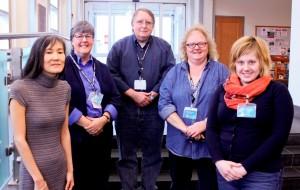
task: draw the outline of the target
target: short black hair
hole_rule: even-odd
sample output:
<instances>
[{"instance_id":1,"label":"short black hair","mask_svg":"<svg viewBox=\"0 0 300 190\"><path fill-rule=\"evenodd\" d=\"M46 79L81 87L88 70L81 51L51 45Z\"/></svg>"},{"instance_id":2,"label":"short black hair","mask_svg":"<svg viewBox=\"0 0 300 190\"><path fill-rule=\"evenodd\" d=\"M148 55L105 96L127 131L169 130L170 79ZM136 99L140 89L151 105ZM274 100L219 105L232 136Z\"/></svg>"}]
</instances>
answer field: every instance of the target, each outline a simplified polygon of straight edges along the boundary
<instances>
[{"instance_id":1,"label":"short black hair","mask_svg":"<svg viewBox=\"0 0 300 190\"><path fill-rule=\"evenodd\" d=\"M63 45L64 53L66 52L66 46L64 41L65 40L60 37L56 35L44 35L46 36L39 37L34 43L32 47L26 64L23 70L22 71L22 78L29 78L33 79L37 77L42 73L44 64L44 57L46 49L49 45L52 46L57 42L59 42Z\"/></svg>"}]
</instances>

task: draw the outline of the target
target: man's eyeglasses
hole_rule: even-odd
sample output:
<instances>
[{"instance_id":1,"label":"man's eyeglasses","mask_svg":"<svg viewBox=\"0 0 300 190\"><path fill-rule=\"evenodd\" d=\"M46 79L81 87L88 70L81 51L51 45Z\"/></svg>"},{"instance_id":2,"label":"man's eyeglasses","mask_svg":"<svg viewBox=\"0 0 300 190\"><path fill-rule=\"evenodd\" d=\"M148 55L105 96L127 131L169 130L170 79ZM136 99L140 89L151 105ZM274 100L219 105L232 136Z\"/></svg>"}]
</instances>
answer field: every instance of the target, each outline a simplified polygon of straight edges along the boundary
<instances>
[{"instance_id":1,"label":"man's eyeglasses","mask_svg":"<svg viewBox=\"0 0 300 190\"><path fill-rule=\"evenodd\" d=\"M152 26L153 24L153 22L145 20L138 20L135 22L139 25L141 25L145 24L147 26Z\"/></svg>"},{"instance_id":2,"label":"man's eyeglasses","mask_svg":"<svg viewBox=\"0 0 300 190\"><path fill-rule=\"evenodd\" d=\"M197 43L187 43L186 46L192 49L193 49L197 46L200 48L207 47L205 46L209 43L205 42L199 42Z\"/></svg>"},{"instance_id":3,"label":"man's eyeglasses","mask_svg":"<svg viewBox=\"0 0 300 190\"><path fill-rule=\"evenodd\" d=\"M93 37L93 35L89 34L75 34L74 36L76 39L83 40L83 38L90 39L94 38Z\"/></svg>"}]
</instances>

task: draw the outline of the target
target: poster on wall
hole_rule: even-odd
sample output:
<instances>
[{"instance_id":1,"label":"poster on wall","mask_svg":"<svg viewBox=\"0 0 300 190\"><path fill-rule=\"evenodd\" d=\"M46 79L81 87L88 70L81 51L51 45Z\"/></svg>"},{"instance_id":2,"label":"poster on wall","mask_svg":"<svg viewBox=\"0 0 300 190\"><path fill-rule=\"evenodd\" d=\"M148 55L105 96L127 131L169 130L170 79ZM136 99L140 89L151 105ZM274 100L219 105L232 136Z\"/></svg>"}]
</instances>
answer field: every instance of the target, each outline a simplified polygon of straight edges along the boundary
<instances>
[{"instance_id":1,"label":"poster on wall","mask_svg":"<svg viewBox=\"0 0 300 190\"><path fill-rule=\"evenodd\" d=\"M256 26L256 35L264 39L268 44L270 48L270 54L273 55L279 55L286 56L289 54L290 44L290 27L280 26Z\"/></svg>"}]
</instances>

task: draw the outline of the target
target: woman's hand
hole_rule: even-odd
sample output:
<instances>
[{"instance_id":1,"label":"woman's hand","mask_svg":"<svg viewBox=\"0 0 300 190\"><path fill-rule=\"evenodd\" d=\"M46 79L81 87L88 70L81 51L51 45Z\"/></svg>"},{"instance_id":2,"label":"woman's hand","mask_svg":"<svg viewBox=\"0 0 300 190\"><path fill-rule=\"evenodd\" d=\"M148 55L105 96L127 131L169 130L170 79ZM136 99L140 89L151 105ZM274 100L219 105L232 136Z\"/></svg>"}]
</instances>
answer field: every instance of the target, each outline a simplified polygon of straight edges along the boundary
<instances>
[{"instance_id":1,"label":"woman's hand","mask_svg":"<svg viewBox=\"0 0 300 190\"><path fill-rule=\"evenodd\" d=\"M86 117L87 116L82 115L78 121L77 120L77 124L81 126L85 129L91 124L91 120Z\"/></svg>"},{"instance_id":2,"label":"woman's hand","mask_svg":"<svg viewBox=\"0 0 300 190\"><path fill-rule=\"evenodd\" d=\"M240 163L236 163L231 161L224 160L220 160L215 163L215 164L219 172L223 177L226 181L231 181L240 179L245 175L242 171L241 166L243 169L243 167Z\"/></svg>"},{"instance_id":3,"label":"woman's hand","mask_svg":"<svg viewBox=\"0 0 300 190\"><path fill-rule=\"evenodd\" d=\"M66 181L65 190L72 190L72 189L74 185L74 183L73 172L67 172Z\"/></svg>"},{"instance_id":4,"label":"woman's hand","mask_svg":"<svg viewBox=\"0 0 300 190\"><path fill-rule=\"evenodd\" d=\"M38 180L34 182L34 190L49 190L48 186L45 180L41 179L42 180Z\"/></svg>"},{"instance_id":5,"label":"woman's hand","mask_svg":"<svg viewBox=\"0 0 300 190\"><path fill-rule=\"evenodd\" d=\"M90 125L86 127L86 129L88 132L90 134L95 136L100 134L103 130L103 128L107 122L108 122L106 117L102 116L98 118L94 118L88 117L87 118L92 121L91 122Z\"/></svg>"},{"instance_id":6,"label":"woman's hand","mask_svg":"<svg viewBox=\"0 0 300 190\"><path fill-rule=\"evenodd\" d=\"M194 123L188 127L187 128L186 134L188 137L195 138L197 140L205 137L203 135L202 133L205 131L206 127L206 119L198 122L196 122Z\"/></svg>"}]
</instances>

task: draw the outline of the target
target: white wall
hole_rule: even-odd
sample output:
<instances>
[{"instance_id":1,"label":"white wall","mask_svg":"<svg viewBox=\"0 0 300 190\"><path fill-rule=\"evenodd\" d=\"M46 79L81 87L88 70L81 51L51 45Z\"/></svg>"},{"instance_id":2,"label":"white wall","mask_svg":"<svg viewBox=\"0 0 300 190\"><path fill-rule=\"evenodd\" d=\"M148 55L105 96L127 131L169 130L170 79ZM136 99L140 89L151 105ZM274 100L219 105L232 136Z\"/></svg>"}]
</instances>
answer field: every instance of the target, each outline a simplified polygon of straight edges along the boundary
<instances>
[{"instance_id":1,"label":"white wall","mask_svg":"<svg viewBox=\"0 0 300 190\"><path fill-rule=\"evenodd\" d=\"M299 75L300 71L300 59L299 55L300 49L300 35L299 37L300 31L300 24L299 20L300 16L300 1L298 0L293 0L292 5L292 21L291 34L290 57L289 78L289 90L293 98L294 104L295 105L300 106L300 79Z\"/></svg>"},{"instance_id":2,"label":"white wall","mask_svg":"<svg viewBox=\"0 0 300 190\"><path fill-rule=\"evenodd\" d=\"M214 23L213 25L214 19L214 12L213 12L214 10L213 5L214 7L213 0L204 0L203 3L203 24L207 30L211 35L213 38L214 34L213 36L214 28Z\"/></svg>"},{"instance_id":3,"label":"white wall","mask_svg":"<svg viewBox=\"0 0 300 190\"><path fill-rule=\"evenodd\" d=\"M255 25L283 26L290 26L291 20L291 4L292 0L214 0L215 11L215 15L224 16L245 16L245 35L251 35L255 34Z\"/></svg>"},{"instance_id":4,"label":"white wall","mask_svg":"<svg viewBox=\"0 0 300 190\"><path fill-rule=\"evenodd\" d=\"M282 26L291 26L291 35L290 54L289 77L289 90L291 94L293 99L294 105L300 106L300 80L299 76L300 70L300 59L299 55L300 49L300 24L299 20L300 16L300 1L298 0L231 0L214 0L215 15L228 16L245 16L245 35L255 35L255 25ZM293 125L291 133L300 133L299 126Z\"/></svg>"}]
</instances>

